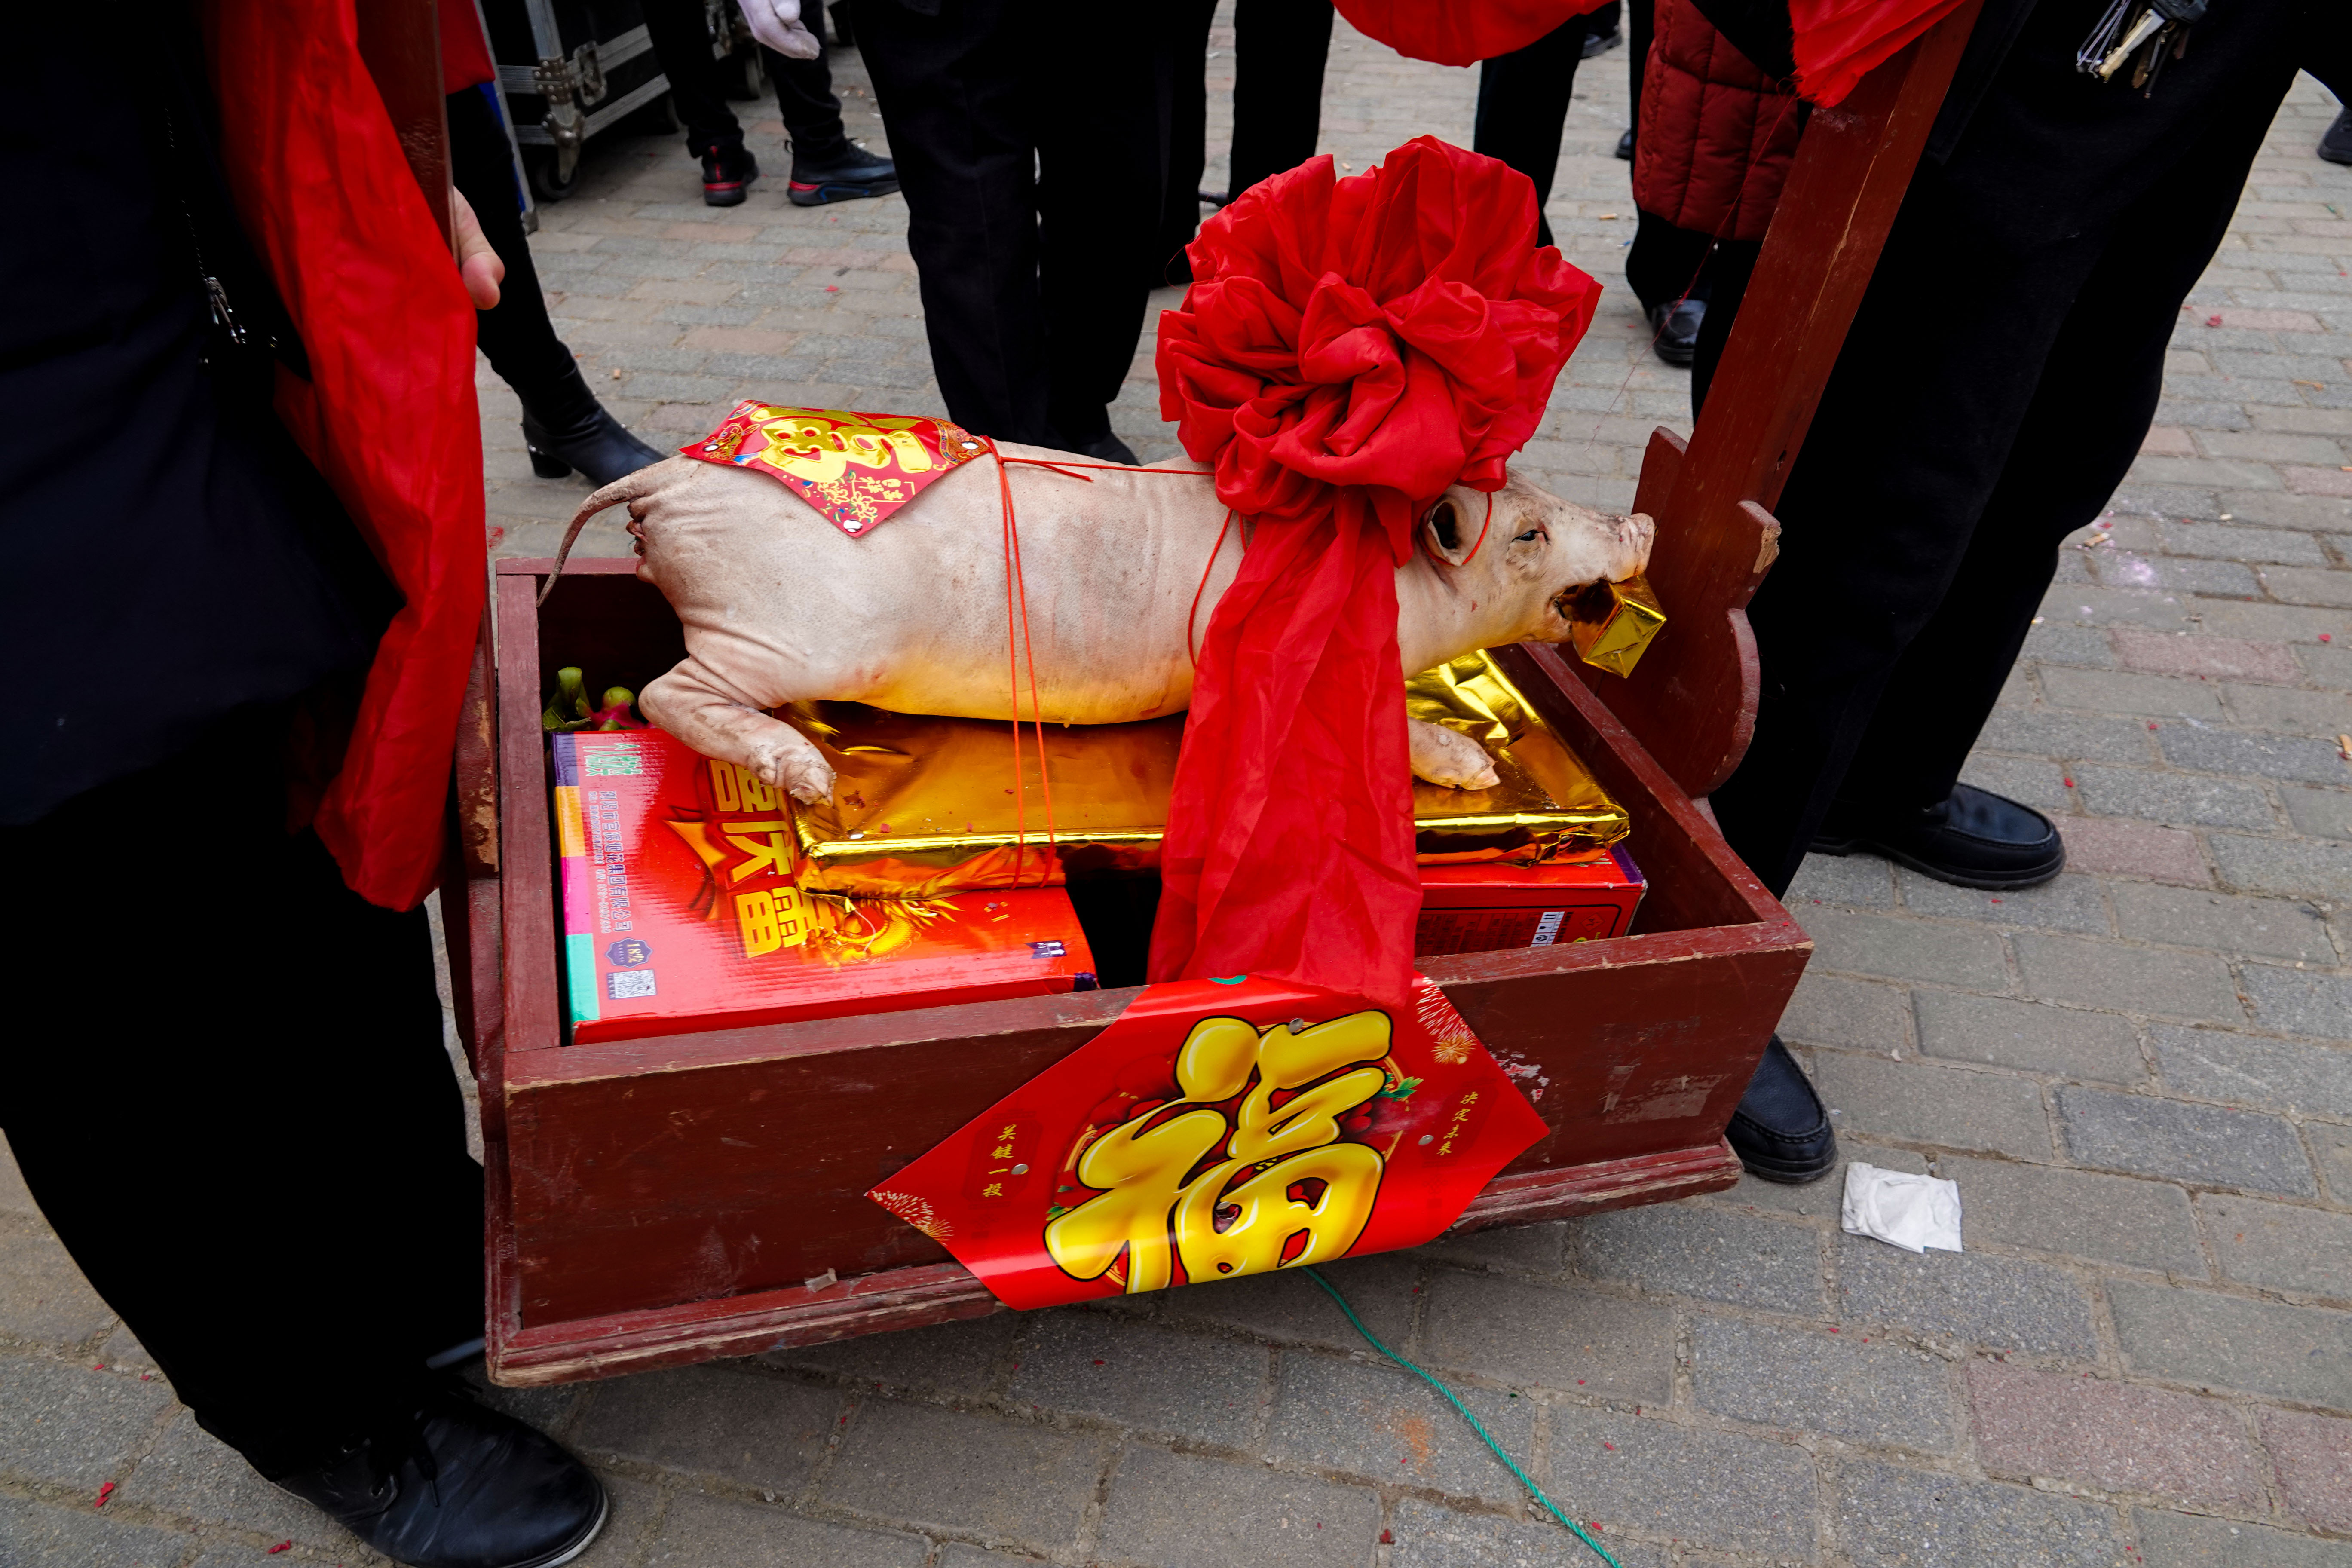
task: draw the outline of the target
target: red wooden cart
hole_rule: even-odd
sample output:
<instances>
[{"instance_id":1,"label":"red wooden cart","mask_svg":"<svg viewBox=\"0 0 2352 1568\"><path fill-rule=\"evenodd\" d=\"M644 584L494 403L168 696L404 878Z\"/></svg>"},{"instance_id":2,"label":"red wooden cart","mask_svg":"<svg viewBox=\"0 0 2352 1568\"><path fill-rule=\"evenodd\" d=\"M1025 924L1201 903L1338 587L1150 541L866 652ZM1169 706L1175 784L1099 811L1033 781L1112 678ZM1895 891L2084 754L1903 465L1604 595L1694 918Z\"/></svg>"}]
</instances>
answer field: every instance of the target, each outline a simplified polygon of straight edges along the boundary
<instances>
[{"instance_id":1,"label":"red wooden cart","mask_svg":"<svg viewBox=\"0 0 2352 1568\"><path fill-rule=\"evenodd\" d=\"M479 1081L488 1177L489 1369L499 1383L544 1384L986 1314L997 1303L943 1248L865 1198L866 1190L1103 1028L1137 993L1116 990L570 1047L561 1026L555 859L541 704L559 662L650 676L683 654L677 620L626 561L574 561L544 610L534 606L549 562L499 562L459 740L450 870L442 892L461 1031ZM1743 608L1773 558L1778 530L1769 514L1974 18L1972 4L1870 77L1843 108L1814 114L1705 416L1688 447L1661 429L1647 452L1636 504L1658 521L1652 580L1671 618L1630 680L1601 675L1538 646L1500 650L1510 674L1628 813L1650 889L1630 936L1566 946L1428 958L1423 966L1484 1039L1541 1075L1547 1133L1474 1201L1460 1228L1528 1223L1724 1189L1739 1174L1722 1132L1811 951L1806 935L1727 849L1704 803L1744 752L1756 713L1759 672Z\"/></svg>"}]
</instances>

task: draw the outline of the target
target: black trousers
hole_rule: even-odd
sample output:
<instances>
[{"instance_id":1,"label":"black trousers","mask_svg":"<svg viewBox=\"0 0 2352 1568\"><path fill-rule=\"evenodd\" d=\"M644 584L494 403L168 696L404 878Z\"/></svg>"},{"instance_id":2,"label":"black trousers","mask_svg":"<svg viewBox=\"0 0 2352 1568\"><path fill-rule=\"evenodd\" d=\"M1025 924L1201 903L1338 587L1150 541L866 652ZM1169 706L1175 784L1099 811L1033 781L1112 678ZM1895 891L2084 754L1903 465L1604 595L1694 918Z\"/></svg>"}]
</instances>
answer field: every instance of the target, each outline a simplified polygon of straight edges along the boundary
<instances>
[{"instance_id":1,"label":"black trousers","mask_svg":"<svg viewBox=\"0 0 2352 1568\"><path fill-rule=\"evenodd\" d=\"M1579 15L1525 48L1482 62L1474 127L1474 152L1495 157L1529 177L1535 184L1538 213L1538 245L1552 245L1554 237L1543 212L1553 184L1575 78L1590 21Z\"/></svg>"},{"instance_id":2,"label":"black trousers","mask_svg":"<svg viewBox=\"0 0 2352 1568\"><path fill-rule=\"evenodd\" d=\"M1712 803L1731 846L1776 894L1785 889L1833 803L1877 812L1930 807L1947 798L1995 702L2054 574L2060 540L2095 519L2128 468L2152 419L2179 307L2220 244L2262 138L2294 73L2288 5L2251 4L2206 26L2147 99L2072 72L2082 18L2063 6L2037 12L1948 163L1920 165L1780 503L1781 554L1749 608L1764 679L1755 743ZM1707 325L1735 311L1753 253L1724 249Z\"/></svg>"},{"instance_id":3,"label":"black trousers","mask_svg":"<svg viewBox=\"0 0 2352 1568\"><path fill-rule=\"evenodd\" d=\"M573 371L573 356L553 330L520 220L520 199L504 128L484 89L467 89L446 99L453 182L473 209L484 233L506 268L499 306L478 313L478 342L496 371L528 403Z\"/></svg>"},{"instance_id":4,"label":"black trousers","mask_svg":"<svg viewBox=\"0 0 2352 1568\"><path fill-rule=\"evenodd\" d=\"M726 101L722 70L715 57L701 0L641 0L651 45L669 82L673 108L686 129L686 146L698 155L716 144L740 145L741 127ZM823 165L839 159L848 149L838 99L833 94L819 7L813 4L806 7L808 24L820 40L820 52L814 60L795 60L761 46L761 65L777 93L780 117L791 136L794 162Z\"/></svg>"},{"instance_id":5,"label":"black trousers","mask_svg":"<svg viewBox=\"0 0 2352 1568\"><path fill-rule=\"evenodd\" d=\"M45 1025L20 1016L0 1075L0 1121L35 1199L91 1283L152 1354L201 1425L273 1476L309 1468L402 1411L427 1356L482 1333L482 1170L467 1154L460 1093L445 1052L425 916L376 909L350 892L315 835L286 831L285 717L248 713L172 762L89 791L34 825L0 829L11 884L0 926L16 970L52 998Z\"/></svg>"},{"instance_id":6,"label":"black trousers","mask_svg":"<svg viewBox=\"0 0 2352 1568\"><path fill-rule=\"evenodd\" d=\"M957 0L933 17L894 5L866 5L856 16L860 50L871 72L908 209L908 246L916 262L935 373L950 415L969 429L990 437L1076 447L1109 435L1108 409L1134 360L1163 211L1175 17L1155 6L1097 5L1080 0L1022 6L1006 0Z\"/></svg>"},{"instance_id":7,"label":"black trousers","mask_svg":"<svg viewBox=\"0 0 2352 1568\"><path fill-rule=\"evenodd\" d=\"M1226 190L1229 201L1272 174L1286 171L1313 157L1319 134L1320 99L1334 13L1330 0L1236 0L1233 142ZM1181 253L1198 229L1200 216L1198 195L1206 163L1205 50L1217 0L1191 0L1174 12L1172 90L1166 198L1155 251L1161 259L1150 278L1153 286L1191 281L1189 267Z\"/></svg>"}]
</instances>

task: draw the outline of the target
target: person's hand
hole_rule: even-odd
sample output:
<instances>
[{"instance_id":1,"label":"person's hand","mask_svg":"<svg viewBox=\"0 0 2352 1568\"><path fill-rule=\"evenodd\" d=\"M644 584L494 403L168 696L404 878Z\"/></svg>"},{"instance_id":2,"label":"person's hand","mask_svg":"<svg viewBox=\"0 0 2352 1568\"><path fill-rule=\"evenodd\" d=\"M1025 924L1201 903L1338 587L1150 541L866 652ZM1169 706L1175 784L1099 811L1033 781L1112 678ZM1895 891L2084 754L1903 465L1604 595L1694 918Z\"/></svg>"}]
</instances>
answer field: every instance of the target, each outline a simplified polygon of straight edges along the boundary
<instances>
[{"instance_id":1,"label":"person's hand","mask_svg":"<svg viewBox=\"0 0 2352 1568\"><path fill-rule=\"evenodd\" d=\"M805 60L817 58L822 51L822 41L803 23L801 0L740 0L742 13L757 41L788 58Z\"/></svg>"},{"instance_id":2,"label":"person's hand","mask_svg":"<svg viewBox=\"0 0 2352 1568\"><path fill-rule=\"evenodd\" d=\"M450 192L459 272L467 293L478 310L488 310L499 304L505 266L483 233L478 221L465 196L453 187Z\"/></svg>"}]
</instances>

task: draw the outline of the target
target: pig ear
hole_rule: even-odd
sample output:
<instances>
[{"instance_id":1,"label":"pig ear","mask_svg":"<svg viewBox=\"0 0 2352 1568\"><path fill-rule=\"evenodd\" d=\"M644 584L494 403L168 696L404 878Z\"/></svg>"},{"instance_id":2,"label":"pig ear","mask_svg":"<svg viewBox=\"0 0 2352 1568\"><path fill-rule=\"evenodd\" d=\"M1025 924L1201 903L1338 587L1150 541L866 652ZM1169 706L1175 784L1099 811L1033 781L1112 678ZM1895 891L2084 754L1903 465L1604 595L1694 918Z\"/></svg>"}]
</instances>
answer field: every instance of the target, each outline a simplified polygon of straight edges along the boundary
<instances>
[{"instance_id":1,"label":"pig ear","mask_svg":"<svg viewBox=\"0 0 2352 1568\"><path fill-rule=\"evenodd\" d=\"M1466 526L1463 510L1451 497L1440 499L1424 517L1423 531L1427 547L1433 555L1457 568L1465 563L1474 547L1473 530Z\"/></svg>"}]
</instances>

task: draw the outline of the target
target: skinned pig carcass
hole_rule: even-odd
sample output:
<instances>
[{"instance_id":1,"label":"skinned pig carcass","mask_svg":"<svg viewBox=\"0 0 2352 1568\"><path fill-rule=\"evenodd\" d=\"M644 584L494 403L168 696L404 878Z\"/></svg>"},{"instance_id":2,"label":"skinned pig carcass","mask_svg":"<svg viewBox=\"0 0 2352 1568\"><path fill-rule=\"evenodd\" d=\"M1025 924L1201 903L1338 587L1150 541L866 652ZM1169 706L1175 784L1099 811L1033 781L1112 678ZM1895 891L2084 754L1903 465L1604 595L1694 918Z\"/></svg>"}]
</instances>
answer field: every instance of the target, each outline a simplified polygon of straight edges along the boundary
<instances>
[{"instance_id":1,"label":"skinned pig carcass","mask_svg":"<svg viewBox=\"0 0 2352 1568\"><path fill-rule=\"evenodd\" d=\"M741 766L805 804L829 797L835 776L814 744L765 710L809 699L855 701L898 712L1008 721L1017 715L1008 661L1006 531L996 462L975 459L943 476L870 532L850 538L772 478L677 456L598 489L583 502L562 548L594 512L625 502L642 563L637 574L662 591L683 624L688 657L641 691L644 716L701 753ZM1239 572L1247 530L1217 499L1212 475L1098 467L1066 454L1000 443L1004 458L1079 465L1066 471L1017 463L1010 470L1037 705L1046 722L1096 724L1154 719L1189 707L1196 652L1217 603ZM1603 516L1514 477L1491 497L1456 485L1418 520L1419 548L1396 576L1402 676L1485 647L1569 639L1568 602L1579 590L1644 570L1654 531L1647 516ZM1412 771L1433 784L1479 790L1497 781L1486 750L1455 731L1409 719ZM1019 718L1030 718L1024 669Z\"/></svg>"}]
</instances>

